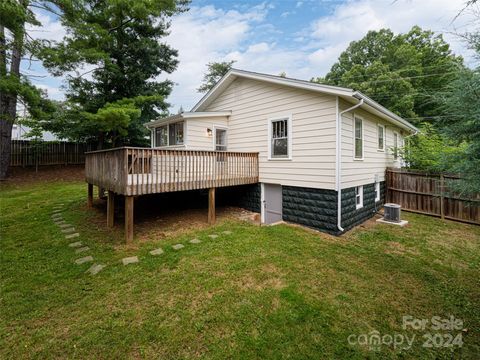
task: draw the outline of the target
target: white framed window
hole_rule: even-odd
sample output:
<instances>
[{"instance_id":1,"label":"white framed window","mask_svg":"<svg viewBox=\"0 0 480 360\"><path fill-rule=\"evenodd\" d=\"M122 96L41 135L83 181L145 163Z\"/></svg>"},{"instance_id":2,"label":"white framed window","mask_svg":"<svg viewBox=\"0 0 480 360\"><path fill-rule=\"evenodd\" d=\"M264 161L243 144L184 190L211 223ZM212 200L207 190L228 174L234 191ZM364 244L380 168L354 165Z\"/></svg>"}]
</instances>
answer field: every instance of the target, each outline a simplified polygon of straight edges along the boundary
<instances>
[{"instance_id":1,"label":"white framed window","mask_svg":"<svg viewBox=\"0 0 480 360\"><path fill-rule=\"evenodd\" d=\"M169 124L169 145L182 145L184 140L184 123L182 120L181 122L177 122Z\"/></svg>"},{"instance_id":2,"label":"white framed window","mask_svg":"<svg viewBox=\"0 0 480 360\"><path fill-rule=\"evenodd\" d=\"M356 205L356 209L359 209L363 207L363 186L359 186L355 187L355 193Z\"/></svg>"},{"instance_id":3,"label":"white framed window","mask_svg":"<svg viewBox=\"0 0 480 360\"><path fill-rule=\"evenodd\" d=\"M215 134L214 138L215 142L215 147L214 147L216 151L227 151L227 129L223 128L218 128L214 127Z\"/></svg>"},{"instance_id":4,"label":"white framed window","mask_svg":"<svg viewBox=\"0 0 480 360\"><path fill-rule=\"evenodd\" d=\"M168 146L168 125L166 125L159 127L155 128L155 145L156 147L163 146Z\"/></svg>"},{"instance_id":5,"label":"white framed window","mask_svg":"<svg viewBox=\"0 0 480 360\"><path fill-rule=\"evenodd\" d=\"M393 142L393 155L395 160L399 159L398 158L398 133L394 132L393 137L394 135Z\"/></svg>"},{"instance_id":6,"label":"white framed window","mask_svg":"<svg viewBox=\"0 0 480 360\"><path fill-rule=\"evenodd\" d=\"M291 160L291 115L289 116L269 119L268 125L269 155L269 160Z\"/></svg>"},{"instance_id":7,"label":"white framed window","mask_svg":"<svg viewBox=\"0 0 480 360\"><path fill-rule=\"evenodd\" d=\"M377 182L375 184L375 202L381 201L380 200L380 184L381 183Z\"/></svg>"},{"instance_id":8,"label":"white framed window","mask_svg":"<svg viewBox=\"0 0 480 360\"><path fill-rule=\"evenodd\" d=\"M380 151L384 151L385 149L385 126L380 124L377 124L377 149Z\"/></svg>"},{"instance_id":9,"label":"white framed window","mask_svg":"<svg viewBox=\"0 0 480 360\"><path fill-rule=\"evenodd\" d=\"M155 147L159 147L175 145L182 145L184 142L184 121L179 121L181 122L176 122L157 127L155 129Z\"/></svg>"},{"instance_id":10,"label":"white framed window","mask_svg":"<svg viewBox=\"0 0 480 360\"><path fill-rule=\"evenodd\" d=\"M355 116L354 117L354 159L357 160L363 160L363 119L359 117Z\"/></svg>"}]
</instances>

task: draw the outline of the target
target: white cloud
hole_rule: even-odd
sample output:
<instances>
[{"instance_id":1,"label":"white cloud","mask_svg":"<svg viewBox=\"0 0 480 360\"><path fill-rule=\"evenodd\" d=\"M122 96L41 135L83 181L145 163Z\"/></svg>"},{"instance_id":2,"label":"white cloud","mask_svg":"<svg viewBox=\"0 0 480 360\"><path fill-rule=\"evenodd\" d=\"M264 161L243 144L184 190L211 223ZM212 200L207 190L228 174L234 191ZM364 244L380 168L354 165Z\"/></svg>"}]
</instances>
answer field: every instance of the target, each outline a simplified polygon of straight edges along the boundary
<instances>
[{"instance_id":1,"label":"white cloud","mask_svg":"<svg viewBox=\"0 0 480 360\"><path fill-rule=\"evenodd\" d=\"M27 28L28 33L35 39L45 39L49 40L58 41L62 40L66 33L65 29L62 25L58 20L51 17L44 13L37 13L36 16L37 20L41 23L41 26L36 26L28 25Z\"/></svg>"},{"instance_id":2,"label":"white cloud","mask_svg":"<svg viewBox=\"0 0 480 360\"><path fill-rule=\"evenodd\" d=\"M253 8L242 7L242 11L226 11L210 6L192 8L190 12L181 15L172 21L172 33L168 41L173 47L179 50L180 64L178 70L169 77L178 83L169 99L176 109L182 104L186 109L190 107L202 96L195 91L200 83L207 63L213 61L236 60L235 67L255 71L276 74L285 71L288 76L307 79L325 74L350 42L361 38L370 30L389 28L396 32L407 32L414 24L439 33L453 30L454 26L463 26L469 19L457 19L453 25L452 20L462 7L464 0L425 0L421 1L399 0L395 2L380 0L349 0L335 6L331 14L318 19L296 33L292 44L281 40L285 37L271 23L266 22L266 15L271 7L265 3ZM253 35L268 26L275 38L275 42L264 42L252 43ZM443 35L451 43L455 53L466 54L465 46L452 35ZM288 9L279 15L283 19L294 12ZM298 1L294 7L302 7L302 2Z\"/></svg>"},{"instance_id":3,"label":"white cloud","mask_svg":"<svg viewBox=\"0 0 480 360\"><path fill-rule=\"evenodd\" d=\"M472 27L471 21L472 16L467 13L463 15L452 24L452 20L464 4L464 0L399 0L395 1L375 0L347 0L342 3L336 1L325 0L321 3L329 3L328 9L332 9L330 13L304 25L304 29L296 29L289 34L281 23L283 19L297 12L297 16L319 2L298 1L277 15L277 20L270 13L274 6L267 2L254 6L245 4L234 7L234 10L226 10L214 5L194 6L187 12L172 18L171 34L166 38L166 42L179 51L179 67L175 72L161 77L171 79L177 84L168 100L173 106L173 110L182 106L188 110L203 95L196 92L200 84L208 62L232 60L236 60L235 67L255 71L276 74L285 71L288 76L305 79L324 75L351 41L360 39L370 30L389 28L396 33L408 31L412 26L416 25L442 33L455 52L469 57L464 44L454 36L448 33L456 28L465 31ZM41 37L59 41L65 33L61 24L48 16L40 14L38 18L44 25L33 33L36 38ZM50 84L44 86L54 98L61 96L61 91ZM286 38L294 39L289 42Z\"/></svg>"}]
</instances>

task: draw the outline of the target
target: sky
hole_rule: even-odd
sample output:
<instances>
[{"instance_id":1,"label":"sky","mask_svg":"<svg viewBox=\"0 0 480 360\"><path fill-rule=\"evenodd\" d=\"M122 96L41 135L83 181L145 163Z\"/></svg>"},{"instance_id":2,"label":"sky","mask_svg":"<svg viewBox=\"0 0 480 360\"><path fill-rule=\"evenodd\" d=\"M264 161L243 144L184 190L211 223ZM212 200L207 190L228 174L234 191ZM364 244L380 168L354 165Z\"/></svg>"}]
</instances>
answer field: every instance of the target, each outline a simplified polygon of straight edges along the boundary
<instances>
[{"instance_id":1,"label":"sky","mask_svg":"<svg viewBox=\"0 0 480 360\"><path fill-rule=\"evenodd\" d=\"M314 77L325 75L351 41L359 40L370 30L389 28L396 33L407 32L412 26L417 25L443 35L455 53L463 56L468 64L473 64L473 55L463 42L452 33L467 31L473 29L472 16L468 11L455 19L466 0L287 0L265 1L193 0L189 11L173 17L170 33L165 41L179 51L179 67L171 74L162 75L160 79L171 79L175 84L173 91L167 100L171 105L171 111L175 112L181 107L188 112L203 95L197 92L208 62L235 60L235 68L273 74L284 72L290 77L308 80ZM33 63L26 72L37 76L32 78L36 85L46 90L50 98L63 100L63 79L51 77L38 63ZM38 17L43 25L32 34L37 37L61 40L65 32L58 20L42 12Z\"/></svg>"}]
</instances>

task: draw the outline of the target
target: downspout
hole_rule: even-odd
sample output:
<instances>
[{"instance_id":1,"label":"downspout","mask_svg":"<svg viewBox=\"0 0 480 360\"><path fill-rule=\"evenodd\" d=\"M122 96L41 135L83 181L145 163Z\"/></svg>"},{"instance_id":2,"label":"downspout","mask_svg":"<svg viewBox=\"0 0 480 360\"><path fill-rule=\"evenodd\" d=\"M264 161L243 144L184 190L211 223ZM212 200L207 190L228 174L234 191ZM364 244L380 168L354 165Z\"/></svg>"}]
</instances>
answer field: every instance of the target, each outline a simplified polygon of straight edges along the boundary
<instances>
[{"instance_id":1,"label":"downspout","mask_svg":"<svg viewBox=\"0 0 480 360\"><path fill-rule=\"evenodd\" d=\"M337 135L336 142L336 187L338 196L337 199L337 227L342 233L344 230L341 225L341 215L342 217L341 204L342 186L341 179L341 171L342 143L342 115L347 112L349 112L361 106L364 102L363 98L359 100L357 104L339 113L339 99L337 95L336 100L336 111L337 115L336 124Z\"/></svg>"}]
</instances>

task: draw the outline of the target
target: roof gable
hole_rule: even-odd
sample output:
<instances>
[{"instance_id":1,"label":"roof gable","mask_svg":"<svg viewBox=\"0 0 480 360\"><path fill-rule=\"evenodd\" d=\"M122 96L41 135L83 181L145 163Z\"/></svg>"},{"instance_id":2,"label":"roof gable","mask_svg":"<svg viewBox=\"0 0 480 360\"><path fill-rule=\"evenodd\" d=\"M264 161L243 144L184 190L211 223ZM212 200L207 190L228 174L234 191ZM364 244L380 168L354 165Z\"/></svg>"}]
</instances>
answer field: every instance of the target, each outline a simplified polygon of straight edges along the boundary
<instances>
[{"instance_id":1,"label":"roof gable","mask_svg":"<svg viewBox=\"0 0 480 360\"><path fill-rule=\"evenodd\" d=\"M211 90L204 95L196 105L192 108L192 112L204 111L212 102L221 95L236 78L246 78L285 86L337 96L349 100L364 100L363 109L367 111L375 114L411 132L418 131L417 128L404 119L393 113L381 105L360 92L356 91L352 89L315 83L308 81L289 78L235 69L231 69L228 73L223 76Z\"/></svg>"}]
</instances>

